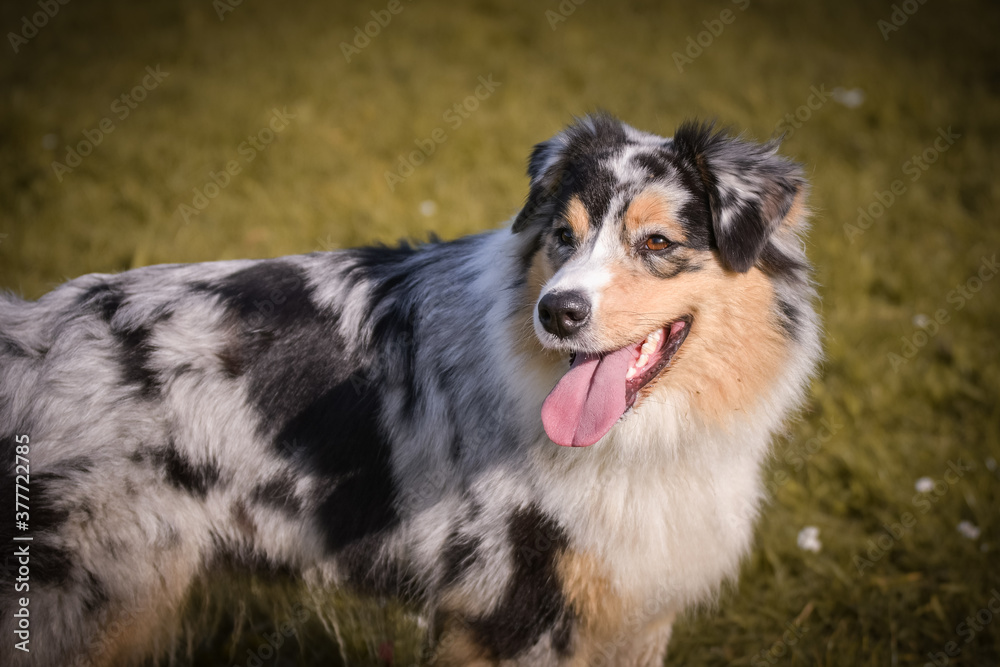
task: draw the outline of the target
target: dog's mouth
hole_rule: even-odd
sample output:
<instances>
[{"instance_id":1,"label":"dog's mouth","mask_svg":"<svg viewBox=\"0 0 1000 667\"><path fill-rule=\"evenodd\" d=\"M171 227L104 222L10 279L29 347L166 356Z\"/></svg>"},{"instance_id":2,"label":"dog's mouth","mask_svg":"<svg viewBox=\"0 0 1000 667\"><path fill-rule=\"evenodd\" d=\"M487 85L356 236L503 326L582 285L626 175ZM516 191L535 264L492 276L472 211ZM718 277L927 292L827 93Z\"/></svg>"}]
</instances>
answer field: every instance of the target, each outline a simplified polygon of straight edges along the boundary
<instances>
[{"instance_id":1,"label":"dog's mouth","mask_svg":"<svg viewBox=\"0 0 1000 667\"><path fill-rule=\"evenodd\" d=\"M643 340L613 351L597 354L581 352L572 353L570 370L563 376L546 398L541 411L542 423L551 441L563 446L589 446L600 440L635 403L641 389L663 373L688 335L693 318L686 315L650 333Z\"/></svg>"}]
</instances>

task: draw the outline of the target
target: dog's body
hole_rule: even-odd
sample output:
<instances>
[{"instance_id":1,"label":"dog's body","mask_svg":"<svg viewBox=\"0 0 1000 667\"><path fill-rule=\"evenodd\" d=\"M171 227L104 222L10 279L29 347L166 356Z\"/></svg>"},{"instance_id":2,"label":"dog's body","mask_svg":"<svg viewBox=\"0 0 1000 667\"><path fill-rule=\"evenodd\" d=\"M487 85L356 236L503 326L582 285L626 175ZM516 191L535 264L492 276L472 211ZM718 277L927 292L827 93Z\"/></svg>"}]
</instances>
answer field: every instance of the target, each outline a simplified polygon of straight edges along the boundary
<instances>
[{"instance_id":1,"label":"dog's body","mask_svg":"<svg viewBox=\"0 0 1000 667\"><path fill-rule=\"evenodd\" d=\"M143 656L183 602L195 577L221 562L286 569L312 582L407 598L433 612L439 664L660 664L676 612L711 597L748 550L762 493L758 475L771 437L799 402L820 353L813 295L799 238L804 229L803 184L796 167L763 148L686 125L669 141L601 116L587 118L534 150L528 203L511 228L416 248L369 248L266 260L147 267L116 275L84 275L31 304L6 296L0 303L0 478L7 503L13 500L15 447L30 459L30 593L14 593L12 570L0 590L0 663L66 665L82 654L97 664L119 664ZM31 658L12 647L19 599L30 594ZM107 626L120 619L129 629L109 638Z\"/></svg>"}]
</instances>

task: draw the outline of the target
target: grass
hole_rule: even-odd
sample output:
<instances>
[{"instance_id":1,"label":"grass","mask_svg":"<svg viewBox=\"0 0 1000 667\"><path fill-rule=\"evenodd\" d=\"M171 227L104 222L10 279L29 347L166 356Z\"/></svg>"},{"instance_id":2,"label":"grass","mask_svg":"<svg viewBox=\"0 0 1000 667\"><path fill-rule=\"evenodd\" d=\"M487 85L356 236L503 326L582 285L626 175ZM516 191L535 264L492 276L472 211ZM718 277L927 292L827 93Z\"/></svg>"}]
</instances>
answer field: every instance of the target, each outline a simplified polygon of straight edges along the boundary
<instances>
[{"instance_id":1,"label":"grass","mask_svg":"<svg viewBox=\"0 0 1000 667\"><path fill-rule=\"evenodd\" d=\"M813 184L814 228L808 243L821 293L827 358L802 419L792 424L766 476L774 498L760 519L756 549L716 607L686 616L674 632L673 664L919 665L954 642L961 653L947 664L980 665L1000 662L1000 623L992 621L971 635L960 625L1000 588L1000 478L990 457L1000 457L1000 280L976 280L982 261L999 252L1000 102L1000 6L986 2L925 2L885 39L877 22L892 16L891 2L584 3L553 28L545 14L571 3L403 2L401 11L348 63L341 48L385 3L241 3L220 19L208 0L134 3L107 1L101 7L70 2L16 53L7 47L0 69L0 286L34 298L72 276L151 264L271 256L426 235L432 229L447 239L494 226L514 213L526 194L525 159L533 143L549 137L576 114L603 107L641 128L669 135L682 118L707 116L767 139L789 112L809 117L784 142L782 151L804 163ZM341 635L349 663L375 665L382 641L394 640L398 665L419 653L419 631L413 618L391 605L335 598L323 602L266 664L319 665L343 660L334 637ZM259 592L242 612L218 613L216 630L176 659L182 664L248 664L270 629L268 606L284 589L268 580L239 583ZM107 117L114 130L61 180L51 167ZM438 127L447 138L391 191L385 176ZM734 19L681 72L673 58L726 8ZM121 119L111 105L158 65L169 74ZM231 160L241 168L196 217L179 213ZM267 126L275 108L295 115L248 163L239 145ZM500 85L456 126L443 116L491 75ZM844 232L898 179L903 189L861 235ZM0 28L14 32L38 6L19 0L0 7ZM806 525L818 526L823 547L817 554L798 549L795 536ZM837 87L863 90L864 101L852 109L825 93ZM960 137L935 154L934 141L948 127ZM943 480L934 492L917 496L917 478ZM955 527L967 520L982 530L977 540L963 537ZM934 162L915 172L908 160L926 150ZM967 468L957 480L948 465L961 461ZM929 324L942 311L947 322Z\"/></svg>"}]
</instances>

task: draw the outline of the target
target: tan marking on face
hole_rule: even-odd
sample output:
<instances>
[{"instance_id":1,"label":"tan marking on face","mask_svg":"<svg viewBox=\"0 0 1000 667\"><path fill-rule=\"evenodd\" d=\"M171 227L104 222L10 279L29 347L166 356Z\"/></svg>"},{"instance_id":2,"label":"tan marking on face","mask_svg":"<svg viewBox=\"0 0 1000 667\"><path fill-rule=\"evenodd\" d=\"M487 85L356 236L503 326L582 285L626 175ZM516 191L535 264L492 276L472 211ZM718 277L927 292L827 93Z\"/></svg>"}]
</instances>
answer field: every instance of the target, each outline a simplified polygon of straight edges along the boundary
<instances>
[{"instance_id":1,"label":"tan marking on face","mask_svg":"<svg viewBox=\"0 0 1000 667\"><path fill-rule=\"evenodd\" d=\"M731 413L749 410L779 374L787 356L789 343L782 334L774 316L774 290L766 276L755 267L745 274L724 271L717 259L708 259L700 271L682 273L670 279L661 279L641 270L621 267L604 290L595 324L605 349L616 349L638 341L657 328L688 314L695 318L688 337L666 370L643 389L636 407L661 384L666 383L688 393L692 403L702 414L717 421L724 421Z\"/></svg>"},{"instance_id":2,"label":"tan marking on face","mask_svg":"<svg viewBox=\"0 0 1000 667\"><path fill-rule=\"evenodd\" d=\"M566 221L570 226L576 239L581 240L585 239L590 230L590 219L585 207L579 197L574 195L568 203L564 217Z\"/></svg>"},{"instance_id":3,"label":"tan marking on face","mask_svg":"<svg viewBox=\"0 0 1000 667\"><path fill-rule=\"evenodd\" d=\"M645 233L653 233L657 230L663 230L670 241L676 243L682 243L687 241L687 236L682 225L677 221L675 211L678 205L670 199L669 192L661 188L652 187L645 190L634 198L627 209L624 220L626 229L630 237Z\"/></svg>"}]
</instances>

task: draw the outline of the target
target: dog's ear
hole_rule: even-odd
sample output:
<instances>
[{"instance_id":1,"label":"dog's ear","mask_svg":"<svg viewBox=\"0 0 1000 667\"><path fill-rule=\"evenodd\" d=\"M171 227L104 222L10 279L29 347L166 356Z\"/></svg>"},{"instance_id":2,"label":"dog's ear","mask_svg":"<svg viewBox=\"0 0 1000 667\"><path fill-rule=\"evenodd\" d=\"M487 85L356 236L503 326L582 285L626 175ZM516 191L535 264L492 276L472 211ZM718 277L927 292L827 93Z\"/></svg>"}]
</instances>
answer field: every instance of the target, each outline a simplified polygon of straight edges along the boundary
<instances>
[{"instance_id":1,"label":"dog's ear","mask_svg":"<svg viewBox=\"0 0 1000 667\"><path fill-rule=\"evenodd\" d=\"M531 220L538 217L545 211L562 182L566 167L566 152L569 140L566 132L561 132L550 139L535 146L529 159L527 172L530 179L530 189L526 202L513 223L512 232L517 233L528 227Z\"/></svg>"},{"instance_id":2,"label":"dog's ear","mask_svg":"<svg viewBox=\"0 0 1000 667\"><path fill-rule=\"evenodd\" d=\"M764 144L751 143L714 129L713 123L695 123L681 124L672 140L678 157L696 171L705 189L715 243L724 263L733 271L746 272L755 264L772 234L789 213L798 195L804 190L805 181L798 165L776 154L777 141Z\"/></svg>"}]
</instances>

